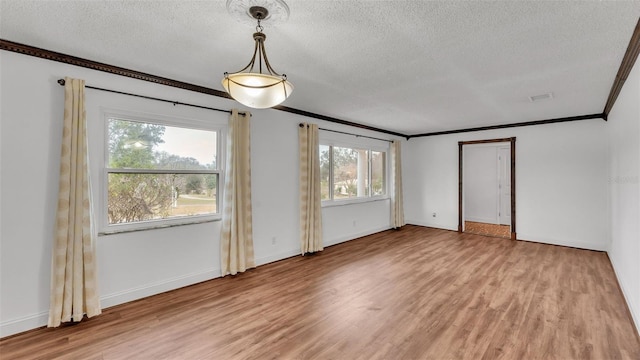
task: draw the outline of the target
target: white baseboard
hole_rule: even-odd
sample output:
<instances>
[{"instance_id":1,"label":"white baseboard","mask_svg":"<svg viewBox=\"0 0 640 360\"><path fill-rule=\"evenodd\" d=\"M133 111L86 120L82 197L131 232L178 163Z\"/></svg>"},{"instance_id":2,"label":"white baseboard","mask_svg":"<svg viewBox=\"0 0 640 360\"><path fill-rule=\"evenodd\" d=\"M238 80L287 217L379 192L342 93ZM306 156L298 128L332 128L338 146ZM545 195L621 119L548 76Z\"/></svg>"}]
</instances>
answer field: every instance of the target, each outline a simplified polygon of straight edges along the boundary
<instances>
[{"instance_id":1,"label":"white baseboard","mask_svg":"<svg viewBox=\"0 0 640 360\"><path fill-rule=\"evenodd\" d=\"M523 240L533 242L564 246L577 248L590 250L603 251L607 251L607 244L598 244L587 242L573 241L561 240L549 238L545 238L537 236L517 232L517 240Z\"/></svg>"},{"instance_id":2,"label":"white baseboard","mask_svg":"<svg viewBox=\"0 0 640 360\"><path fill-rule=\"evenodd\" d=\"M101 306L103 309L128 302L165 292L216 278L221 277L221 269L208 269L203 271L167 279L154 283L147 284L139 287L129 289L114 293L101 296Z\"/></svg>"},{"instance_id":3,"label":"white baseboard","mask_svg":"<svg viewBox=\"0 0 640 360\"><path fill-rule=\"evenodd\" d=\"M102 308L104 309L150 296L220 277L221 277L221 269L207 269L207 270L176 277L105 295L100 298ZM36 314L30 315L0 323L0 337L4 337L34 329L39 327L46 326L48 319L48 311L44 311ZM388 227L381 227L327 241L324 245L326 247L383 231L388 230ZM256 266L262 265L288 258L300 254L299 249L293 249L276 254L256 259Z\"/></svg>"},{"instance_id":4,"label":"white baseboard","mask_svg":"<svg viewBox=\"0 0 640 360\"><path fill-rule=\"evenodd\" d=\"M272 255L259 258L255 259L256 265L257 266L259 266L278 261L298 255L301 255L299 248L298 250L291 250Z\"/></svg>"},{"instance_id":5,"label":"white baseboard","mask_svg":"<svg viewBox=\"0 0 640 360\"><path fill-rule=\"evenodd\" d=\"M6 321L0 323L0 338L12 335L30 330L41 327L47 325L49 312L45 311L39 313L19 318Z\"/></svg>"},{"instance_id":6,"label":"white baseboard","mask_svg":"<svg viewBox=\"0 0 640 360\"><path fill-rule=\"evenodd\" d=\"M434 228L446 230L457 231L457 225L453 227L438 223L427 222L419 220L406 220L407 224L421 226Z\"/></svg>"},{"instance_id":7,"label":"white baseboard","mask_svg":"<svg viewBox=\"0 0 640 360\"><path fill-rule=\"evenodd\" d=\"M323 243L324 247L326 247L334 245L366 236L391 229L390 227L380 227L357 233L339 237L337 238L328 240Z\"/></svg>"},{"instance_id":8,"label":"white baseboard","mask_svg":"<svg viewBox=\"0 0 640 360\"><path fill-rule=\"evenodd\" d=\"M326 247L334 245L359 238L377 233L383 231L391 229L387 227L381 227L358 233L340 237L336 239L329 240L324 243L323 246ZM256 259L256 266L259 266L278 261L292 257L297 256L301 254L299 249L291 250L281 252L277 254L272 255L259 258Z\"/></svg>"},{"instance_id":9,"label":"white baseboard","mask_svg":"<svg viewBox=\"0 0 640 360\"><path fill-rule=\"evenodd\" d=\"M582 242L570 241L547 238L520 233L518 231L517 235L517 239L527 241L548 244L564 246L599 251L607 251L608 245L606 244L598 244L587 242ZM419 220L407 220L407 224L429 227L453 231L457 231L457 226L454 227L436 223L427 222Z\"/></svg>"},{"instance_id":10,"label":"white baseboard","mask_svg":"<svg viewBox=\"0 0 640 360\"><path fill-rule=\"evenodd\" d=\"M638 333L640 333L640 314L637 313L640 309L635 309L631 300L628 295L628 290L627 292L628 287L619 275L619 271L617 270L616 265L611 256L608 256L616 277L621 289L629 310L631 314L634 324Z\"/></svg>"},{"instance_id":11,"label":"white baseboard","mask_svg":"<svg viewBox=\"0 0 640 360\"><path fill-rule=\"evenodd\" d=\"M128 302L165 292L194 284L222 276L220 269L209 269L207 270L172 278L138 287L125 290L115 293L105 295L100 297L101 306L103 309ZM48 311L38 313L0 323L0 337L4 337L48 325Z\"/></svg>"}]
</instances>

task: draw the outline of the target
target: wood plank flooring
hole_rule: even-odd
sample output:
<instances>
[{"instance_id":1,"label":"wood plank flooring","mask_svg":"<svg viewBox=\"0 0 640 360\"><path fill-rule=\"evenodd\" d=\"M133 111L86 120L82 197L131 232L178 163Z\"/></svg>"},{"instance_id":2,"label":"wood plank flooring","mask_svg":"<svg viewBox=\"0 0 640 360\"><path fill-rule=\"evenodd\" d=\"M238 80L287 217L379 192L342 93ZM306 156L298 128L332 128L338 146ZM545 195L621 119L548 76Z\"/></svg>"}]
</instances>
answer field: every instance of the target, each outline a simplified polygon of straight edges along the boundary
<instances>
[{"instance_id":1,"label":"wood plank flooring","mask_svg":"<svg viewBox=\"0 0 640 360\"><path fill-rule=\"evenodd\" d=\"M100 316L57 329L40 329L0 340L0 358L5 359L640 359L640 340L635 331L606 253L480 236L406 225L400 230L391 230L330 247L318 255L292 258L257 268L239 276L217 279L108 309Z\"/></svg>"}]
</instances>

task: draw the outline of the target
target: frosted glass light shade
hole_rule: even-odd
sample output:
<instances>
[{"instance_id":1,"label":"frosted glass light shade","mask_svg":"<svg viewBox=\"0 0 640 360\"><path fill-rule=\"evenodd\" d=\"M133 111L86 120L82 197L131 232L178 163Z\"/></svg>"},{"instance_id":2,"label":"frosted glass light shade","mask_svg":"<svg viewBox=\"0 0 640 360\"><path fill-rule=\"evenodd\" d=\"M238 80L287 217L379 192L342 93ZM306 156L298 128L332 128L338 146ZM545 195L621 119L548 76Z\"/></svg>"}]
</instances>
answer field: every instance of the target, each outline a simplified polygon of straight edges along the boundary
<instances>
[{"instance_id":1,"label":"frosted glass light shade","mask_svg":"<svg viewBox=\"0 0 640 360\"><path fill-rule=\"evenodd\" d=\"M222 84L226 91L233 99L246 106L253 108L270 108L283 102L292 92L294 87L291 83L279 77L258 73L237 73L226 75L222 80Z\"/></svg>"}]
</instances>

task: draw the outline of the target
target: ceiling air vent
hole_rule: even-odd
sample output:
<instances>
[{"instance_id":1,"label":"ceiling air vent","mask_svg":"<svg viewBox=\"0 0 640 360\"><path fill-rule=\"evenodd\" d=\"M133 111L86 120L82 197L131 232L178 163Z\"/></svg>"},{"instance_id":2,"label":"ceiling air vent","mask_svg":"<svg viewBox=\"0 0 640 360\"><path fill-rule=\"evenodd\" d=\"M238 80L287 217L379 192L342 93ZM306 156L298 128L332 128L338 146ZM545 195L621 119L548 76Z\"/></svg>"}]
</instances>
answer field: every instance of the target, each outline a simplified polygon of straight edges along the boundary
<instances>
[{"instance_id":1,"label":"ceiling air vent","mask_svg":"<svg viewBox=\"0 0 640 360\"><path fill-rule=\"evenodd\" d=\"M530 102L536 102L545 100L549 100L553 98L553 93L548 93L544 94L532 96L529 97Z\"/></svg>"}]
</instances>

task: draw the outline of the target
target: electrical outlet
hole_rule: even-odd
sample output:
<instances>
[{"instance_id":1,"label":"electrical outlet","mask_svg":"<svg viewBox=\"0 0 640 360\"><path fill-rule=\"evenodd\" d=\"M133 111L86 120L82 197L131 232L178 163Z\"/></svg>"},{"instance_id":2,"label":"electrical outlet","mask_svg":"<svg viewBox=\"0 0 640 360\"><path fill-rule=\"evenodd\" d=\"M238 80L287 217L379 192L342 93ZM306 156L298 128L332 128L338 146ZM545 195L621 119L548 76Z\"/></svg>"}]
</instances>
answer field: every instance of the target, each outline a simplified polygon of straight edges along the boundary
<instances>
[{"instance_id":1,"label":"electrical outlet","mask_svg":"<svg viewBox=\"0 0 640 360\"><path fill-rule=\"evenodd\" d=\"M356 227L357 224L356 220L353 220L353 227Z\"/></svg>"},{"instance_id":2,"label":"electrical outlet","mask_svg":"<svg viewBox=\"0 0 640 360\"><path fill-rule=\"evenodd\" d=\"M272 238L272 245L276 245L277 240L275 236L273 237Z\"/></svg>"}]
</instances>

